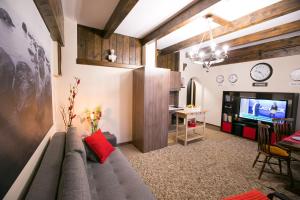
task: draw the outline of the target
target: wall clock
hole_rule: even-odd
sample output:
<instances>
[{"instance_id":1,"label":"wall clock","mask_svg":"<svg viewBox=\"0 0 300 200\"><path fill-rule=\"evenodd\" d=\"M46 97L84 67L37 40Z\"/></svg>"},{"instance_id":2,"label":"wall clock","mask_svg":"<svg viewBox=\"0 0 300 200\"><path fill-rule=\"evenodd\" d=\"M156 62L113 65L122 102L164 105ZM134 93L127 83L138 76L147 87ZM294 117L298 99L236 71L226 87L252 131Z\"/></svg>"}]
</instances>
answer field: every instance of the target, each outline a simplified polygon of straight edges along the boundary
<instances>
[{"instance_id":1,"label":"wall clock","mask_svg":"<svg viewBox=\"0 0 300 200\"><path fill-rule=\"evenodd\" d=\"M238 78L237 74L230 74L228 78L228 81L233 84L234 82L235 84L238 80Z\"/></svg>"},{"instance_id":2,"label":"wall clock","mask_svg":"<svg viewBox=\"0 0 300 200\"><path fill-rule=\"evenodd\" d=\"M216 82L220 84L222 84L224 81L224 76L222 75L218 75L216 78Z\"/></svg>"},{"instance_id":3,"label":"wall clock","mask_svg":"<svg viewBox=\"0 0 300 200\"><path fill-rule=\"evenodd\" d=\"M294 81L300 81L300 68L298 69L297 69L291 72L290 74L290 78Z\"/></svg>"},{"instance_id":4,"label":"wall clock","mask_svg":"<svg viewBox=\"0 0 300 200\"><path fill-rule=\"evenodd\" d=\"M273 71L272 66L266 63L259 63L252 67L252 69L250 71L250 76L253 80L258 82L262 82L268 80L272 75Z\"/></svg>"}]
</instances>

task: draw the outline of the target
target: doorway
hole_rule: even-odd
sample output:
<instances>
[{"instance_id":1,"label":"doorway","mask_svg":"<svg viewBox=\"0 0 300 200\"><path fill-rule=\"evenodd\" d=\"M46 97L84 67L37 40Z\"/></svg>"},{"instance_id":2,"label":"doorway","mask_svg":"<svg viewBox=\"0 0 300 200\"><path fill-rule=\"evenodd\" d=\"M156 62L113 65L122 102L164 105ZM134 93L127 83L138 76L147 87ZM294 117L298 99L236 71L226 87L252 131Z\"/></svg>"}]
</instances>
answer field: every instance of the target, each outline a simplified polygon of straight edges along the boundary
<instances>
[{"instance_id":1,"label":"doorway","mask_svg":"<svg viewBox=\"0 0 300 200\"><path fill-rule=\"evenodd\" d=\"M187 94L186 105L192 105L198 107L202 107L203 101L203 96L204 92L203 91L203 87L200 81L196 78L192 78L188 81L187 88Z\"/></svg>"}]
</instances>

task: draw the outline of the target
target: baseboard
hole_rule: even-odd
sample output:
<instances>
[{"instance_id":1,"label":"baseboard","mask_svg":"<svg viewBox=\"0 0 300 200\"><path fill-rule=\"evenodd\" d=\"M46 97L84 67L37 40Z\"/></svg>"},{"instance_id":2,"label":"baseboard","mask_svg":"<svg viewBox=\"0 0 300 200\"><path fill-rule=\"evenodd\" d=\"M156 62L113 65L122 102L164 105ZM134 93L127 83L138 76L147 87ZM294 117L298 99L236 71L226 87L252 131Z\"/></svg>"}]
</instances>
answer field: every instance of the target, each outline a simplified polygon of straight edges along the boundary
<instances>
[{"instance_id":1,"label":"baseboard","mask_svg":"<svg viewBox=\"0 0 300 200\"><path fill-rule=\"evenodd\" d=\"M207 123L206 124L206 128L207 128L219 131L221 127L213 124Z\"/></svg>"},{"instance_id":2,"label":"baseboard","mask_svg":"<svg viewBox=\"0 0 300 200\"><path fill-rule=\"evenodd\" d=\"M117 145L118 147L121 146L132 144L132 141L127 141L129 142L119 143Z\"/></svg>"}]
</instances>

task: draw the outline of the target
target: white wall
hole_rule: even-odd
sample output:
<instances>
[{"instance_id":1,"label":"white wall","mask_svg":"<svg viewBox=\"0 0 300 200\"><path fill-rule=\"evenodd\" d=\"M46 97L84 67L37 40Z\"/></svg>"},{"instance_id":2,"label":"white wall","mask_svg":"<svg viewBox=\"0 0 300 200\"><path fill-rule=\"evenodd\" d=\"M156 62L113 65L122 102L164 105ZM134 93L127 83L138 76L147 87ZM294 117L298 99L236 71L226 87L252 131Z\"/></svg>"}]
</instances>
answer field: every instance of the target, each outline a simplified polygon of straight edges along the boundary
<instances>
[{"instance_id":1,"label":"white wall","mask_svg":"<svg viewBox=\"0 0 300 200\"><path fill-rule=\"evenodd\" d=\"M219 126L220 124L221 117L222 95L223 91L240 91L283 92L300 93L300 87L293 86L289 86L290 81L289 75L292 70L300 67L300 55L291 56L278 58L255 61L233 64L218 66L211 69L208 73L199 65L192 64L185 56L185 51L180 51L180 64L182 75L185 81L185 86L190 78L197 77L201 82L204 88L204 109L208 109L207 122ZM259 62L268 62L273 68L273 75L268 81L268 87L252 87L253 80L250 77L250 69ZM183 106L186 104L186 87L180 90L179 99L179 104ZM239 79L237 83L233 85L228 82L227 78L231 73L235 73L238 75ZM222 86L218 86L216 82L216 75L224 75L225 80ZM187 63L188 65L182 73L182 63ZM298 120L300 120L299 116Z\"/></svg>"},{"instance_id":2,"label":"white wall","mask_svg":"<svg viewBox=\"0 0 300 200\"><path fill-rule=\"evenodd\" d=\"M132 127L132 70L128 69L114 68L97 66L83 65L76 64L77 52L77 22L65 17L65 47L62 48L62 76L57 78L56 77L57 105L56 104L57 109L56 116L58 120L56 126L57 130L64 130L64 126L58 108L62 105L67 105L67 98L69 86L73 81L73 77L78 77L82 80L79 86L79 93L75 100L75 114L82 114L85 108L92 109L99 105L101 106L103 111L99 126L104 131L109 131L116 135L119 143L131 141L132 137L131 131ZM80 122L79 117L74 120L74 125L83 130L89 128Z\"/></svg>"}]
</instances>

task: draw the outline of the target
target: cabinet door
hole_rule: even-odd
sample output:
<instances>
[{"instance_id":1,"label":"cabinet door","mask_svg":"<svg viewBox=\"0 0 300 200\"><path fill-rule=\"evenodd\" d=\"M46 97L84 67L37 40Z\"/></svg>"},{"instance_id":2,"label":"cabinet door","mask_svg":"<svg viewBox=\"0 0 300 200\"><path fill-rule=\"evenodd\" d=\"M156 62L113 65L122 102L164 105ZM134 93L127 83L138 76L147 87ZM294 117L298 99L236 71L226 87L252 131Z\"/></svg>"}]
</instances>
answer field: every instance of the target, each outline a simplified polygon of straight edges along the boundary
<instances>
[{"instance_id":1,"label":"cabinet door","mask_svg":"<svg viewBox=\"0 0 300 200\"><path fill-rule=\"evenodd\" d=\"M170 91L179 91L181 88L181 74L180 72L172 71L170 73Z\"/></svg>"}]
</instances>

